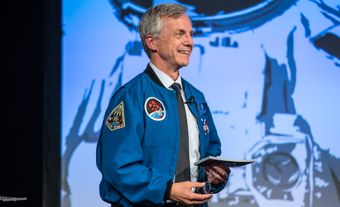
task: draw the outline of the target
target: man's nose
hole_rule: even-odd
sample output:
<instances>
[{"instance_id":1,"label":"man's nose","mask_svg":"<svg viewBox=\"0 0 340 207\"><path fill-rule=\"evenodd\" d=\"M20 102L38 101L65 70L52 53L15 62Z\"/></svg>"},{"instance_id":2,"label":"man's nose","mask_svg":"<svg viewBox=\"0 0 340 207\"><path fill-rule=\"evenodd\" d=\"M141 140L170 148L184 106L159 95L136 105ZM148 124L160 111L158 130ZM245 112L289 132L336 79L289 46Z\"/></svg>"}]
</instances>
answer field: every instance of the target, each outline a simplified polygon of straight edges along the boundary
<instances>
[{"instance_id":1,"label":"man's nose","mask_svg":"<svg viewBox=\"0 0 340 207\"><path fill-rule=\"evenodd\" d=\"M185 37L185 42L184 42L186 46L188 46L192 47L193 45L193 38L191 34L186 34Z\"/></svg>"}]
</instances>

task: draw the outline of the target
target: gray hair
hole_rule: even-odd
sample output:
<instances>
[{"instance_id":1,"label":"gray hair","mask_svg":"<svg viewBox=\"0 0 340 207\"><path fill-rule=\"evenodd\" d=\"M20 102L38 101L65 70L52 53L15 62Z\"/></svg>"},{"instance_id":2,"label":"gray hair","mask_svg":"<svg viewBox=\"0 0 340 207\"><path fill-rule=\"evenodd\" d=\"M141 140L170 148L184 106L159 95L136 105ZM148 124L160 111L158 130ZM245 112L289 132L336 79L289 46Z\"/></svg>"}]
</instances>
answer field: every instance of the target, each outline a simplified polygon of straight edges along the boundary
<instances>
[{"instance_id":1,"label":"gray hair","mask_svg":"<svg viewBox=\"0 0 340 207\"><path fill-rule=\"evenodd\" d=\"M139 26L139 32L140 36L143 46L144 50L150 59L150 51L145 42L145 38L147 35L151 35L153 37L158 37L162 28L162 24L161 17L165 16L168 17L172 17L176 18L179 17L185 13L187 9L185 7L178 4L159 4L159 5L149 8L144 14L141 19Z\"/></svg>"}]
</instances>

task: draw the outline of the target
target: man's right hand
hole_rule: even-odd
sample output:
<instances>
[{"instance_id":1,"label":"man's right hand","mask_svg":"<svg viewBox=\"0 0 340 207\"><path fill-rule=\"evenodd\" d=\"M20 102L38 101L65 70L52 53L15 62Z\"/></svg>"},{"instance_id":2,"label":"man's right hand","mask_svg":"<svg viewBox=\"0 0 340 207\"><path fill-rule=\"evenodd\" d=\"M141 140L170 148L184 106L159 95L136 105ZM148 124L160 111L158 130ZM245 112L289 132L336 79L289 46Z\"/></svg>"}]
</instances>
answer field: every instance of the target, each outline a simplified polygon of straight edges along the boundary
<instances>
[{"instance_id":1,"label":"man's right hand","mask_svg":"<svg viewBox=\"0 0 340 207\"><path fill-rule=\"evenodd\" d=\"M187 182L183 182L173 183L170 194L170 199L188 205L205 203L209 199L212 197L212 194L202 194L194 193L193 190L194 189L203 187L205 183L203 182L193 182L185 181Z\"/></svg>"}]
</instances>

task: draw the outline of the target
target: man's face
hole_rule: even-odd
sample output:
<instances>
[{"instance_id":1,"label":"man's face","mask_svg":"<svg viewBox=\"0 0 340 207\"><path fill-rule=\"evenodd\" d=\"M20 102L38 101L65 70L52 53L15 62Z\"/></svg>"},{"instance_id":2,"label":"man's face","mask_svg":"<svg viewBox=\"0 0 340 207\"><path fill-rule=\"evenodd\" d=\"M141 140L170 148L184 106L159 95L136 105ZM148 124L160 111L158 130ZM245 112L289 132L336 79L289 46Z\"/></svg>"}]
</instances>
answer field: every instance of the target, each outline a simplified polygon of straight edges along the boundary
<instances>
[{"instance_id":1,"label":"man's face","mask_svg":"<svg viewBox=\"0 0 340 207\"><path fill-rule=\"evenodd\" d=\"M156 38L156 47L157 53L155 54L157 59L162 65L162 66L172 70L174 69L178 70L180 68L189 64L189 60L192 50L193 46L192 29L191 21L187 15L183 15L177 18L166 17L162 17L163 24L158 38Z\"/></svg>"}]
</instances>

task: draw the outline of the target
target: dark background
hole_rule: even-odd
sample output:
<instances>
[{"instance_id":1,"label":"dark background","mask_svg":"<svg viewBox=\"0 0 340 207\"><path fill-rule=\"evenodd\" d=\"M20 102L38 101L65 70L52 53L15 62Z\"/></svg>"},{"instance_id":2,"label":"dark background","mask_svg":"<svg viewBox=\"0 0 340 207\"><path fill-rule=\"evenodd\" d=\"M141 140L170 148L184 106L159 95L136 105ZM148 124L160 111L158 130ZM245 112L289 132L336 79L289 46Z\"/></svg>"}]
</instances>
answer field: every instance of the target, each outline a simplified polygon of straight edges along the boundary
<instances>
[{"instance_id":1,"label":"dark background","mask_svg":"<svg viewBox=\"0 0 340 207\"><path fill-rule=\"evenodd\" d=\"M8 132L1 135L1 157L0 196L21 198L26 197L27 201L0 201L0 206L59 206L60 152L60 116L61 44L61 1L51 1L35 0L33 1L9 1L8 5L6 22L7 26L6 30L8 36L4 40L6 45L5 58L7 65L1 70L5 72L1 77L2 89L2 103L5 116L2 116L2 122L3 132Z\"/></svg>"}]
</instances>

